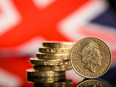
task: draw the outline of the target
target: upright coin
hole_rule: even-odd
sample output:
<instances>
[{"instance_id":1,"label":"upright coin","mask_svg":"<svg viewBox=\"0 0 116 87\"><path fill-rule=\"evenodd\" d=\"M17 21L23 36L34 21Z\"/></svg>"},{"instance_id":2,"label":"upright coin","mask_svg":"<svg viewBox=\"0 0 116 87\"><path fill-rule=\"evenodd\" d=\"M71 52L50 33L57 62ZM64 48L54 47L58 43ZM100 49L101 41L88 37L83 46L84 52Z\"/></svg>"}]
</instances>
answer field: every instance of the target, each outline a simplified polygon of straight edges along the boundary
<instances>
[{"instance_id":1,"label":"upright coin","mask_svg":"<svg viewBox=\"0 0 116 87\"><path fill-rule=\"evenodd\" d=\"M96 78L101 76L106 73L109 68L111 64L112 57L111 56L111 52L109 48L105 42L100 39L93 37L86 37L88 38L84 38L75 43L75 44L72 49L71 51L70 58L72 66L76 73L83 77L88 78Z\"/></svg>"},{"instance_id":2,"label":"upright coin","mask_svg":"<svg viewBox=\"0 0 116 87\"><path fill-rule=\"evenodd\" d=\"M44 41L43 44L44 47L57 48L72 48L72 47L74 44L74 42L61 42L55 41L57 42L53 41Z\"/></svg>"}]
</instances>

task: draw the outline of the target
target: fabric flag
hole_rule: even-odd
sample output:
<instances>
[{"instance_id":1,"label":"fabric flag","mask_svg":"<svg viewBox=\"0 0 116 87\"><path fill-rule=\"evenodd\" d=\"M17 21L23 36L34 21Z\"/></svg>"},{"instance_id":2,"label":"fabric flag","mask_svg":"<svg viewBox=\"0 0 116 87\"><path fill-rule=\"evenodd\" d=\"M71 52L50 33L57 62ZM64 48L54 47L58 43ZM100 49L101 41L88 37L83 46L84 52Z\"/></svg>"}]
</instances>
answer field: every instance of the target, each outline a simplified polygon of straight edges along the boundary
<instances>
[{"instance_id":1,"label":"fabric flag","mask_svg":"<svg viewBox=\"0 0 116 87\"><path fill-rule=\"evenodd\" d=\"M42 41L73 41L75 42L82 38L90 36L98 37L106 42L110 48L112 53L112 65L107 73L101 77L100 78L107 82L109 82L109 84L114 84L115 86L116 76L116 39L116 14L115 12L106 0L0 0L0 87L4 86L9 87L30 87L34 84L27 82L26 75L26 69L31 68L33 67L31 66L29 58L31 57L35 57L35 53L39 50L37 49L42 46ZM68 79L72 79L74 84L70 87L75 87L75 85L79 82L83 80L83 78L78 75L73 71L75 70L71 70L66 72L66 78Z\"/></svg>"}]
</instances>

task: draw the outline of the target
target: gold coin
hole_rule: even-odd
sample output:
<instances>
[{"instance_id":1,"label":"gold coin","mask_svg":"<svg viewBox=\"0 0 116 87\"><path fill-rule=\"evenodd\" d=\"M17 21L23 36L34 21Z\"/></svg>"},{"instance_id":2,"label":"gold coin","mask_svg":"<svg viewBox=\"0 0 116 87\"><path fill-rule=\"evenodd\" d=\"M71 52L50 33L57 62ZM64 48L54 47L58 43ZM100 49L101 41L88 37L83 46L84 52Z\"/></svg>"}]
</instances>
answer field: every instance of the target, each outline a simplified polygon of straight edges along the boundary
<instances>
[{"instance_id":1,"label":"gold coin","mask_svg":"<svg viewBox=\"0 0 116 87\"><path fill-rule=\"evenodd\" d=\"M69 60L46 60L35 58L30 58L31 64L38 65L48 65L52 66L57 65L68 65L69 64Z\"/></svg>"},{"instance_id":2,"label":"gold coin","mask_svg":"<svg viewBox=\"0 0 116 87\"><path fill-rule=\"evenodd\" d=\"M69 85L67 86L63 85L61 86L40 86L43 87L72 87ZM32 87L41 87L37 85L38 86L36 86L36 85Z\"/></svg>"},{"instance_id":3,"label":"gold coin","mask_svg":"<svg viewBox=\"0 0 116 87\"><path fill-rule=\"evenodd\" d=\"M41 53L37 52L36 55L37 58L39 59L52 60L69 60L69 54L53 54L45 53Z\"/></svg>"},{"instance_id":4,"label":"gold coin","mask_svg":"<svg viewBox=\"0 0 116 87\"><path fill-rule=\"evenodd\" d=\"M43 87L71 87L69 86L73 84L72 80L65 80L63 81L59 81L51 83L44 83L34 82L34 87L42 86Z\"/></svg>"},{"instance_id":5,"label":"gold coin","mask_svg":"<svg viewBox=\"0 0 116 87\"><path fill-rule=\"evenodd\" d=\"M54 66L36 66L35 64L34 68L35 70L44 71L62 71L71 70L72 68L72 66L70 65L66 65Z\"/></svg>"},{"instance_id":6,"label":"gold coin","mask_svg":"<svg viewBox=\"0 0 116 87\"><path fill-rule=\"evenodd\" d=\"M72 48L70 56L70 58L72 66L76 73L83 77L88 78L96 78L101 76L106 73L109 68L111 64L112 57L111 56L111 52L109 48L105 42L97 38L93 37L86 37L88 38L84 38L75 43L75 44Z\"/></svg>"},{"instance_id":7,"label":"gold coin","mask_svg":"<svg viewBox=\"0 0 116 87\"><path fill-rule=\"evenodd\" d=\"M60 72L52 71L40 71L32 69L27 69L27 76L36 77L48 77L61 76L65 75L65 71L58 71Z\"/></svg>"},{"instance_id":8,"label":"gold coin","mask_svg":"<svg viewBox=\"0 0 116 87\"><path fill-rule=\"evenodd\" d=\"M95 79L87 79L89 80L84 80L76 85L76 87L108 87L108 85L102 81Z\"/></svg>"},{"instance_id":9,"label":"gold coin","mask_svg":"<svg viewBox=\"0 0 116 87\"><path fill-rule=\"evenodd\" d=\"M40 47L39 50L39 52L46 53L61 54L69 54L71 49L67 48L54 48L44 47Z\"/></svg>"},{"instance_id":10,"label":"gold coin","mask_svg":"<svg viewBox=\"0 0 116 87\"><path fill-rule=\"evenodd\" d=\"M45 78L41 77L43 78L38 77L40 78L34 77L27 76L29 77L27 77L27 81L35 82L38 83L43 84L52 83L57 81L61 81L66 79L65 75L61 76L53 77L43 77Z\"/></svg>"},{"instance_id":11,"label":"gold coin","mask_svg":"<svg viewBox=\"0 0 116 87\"><path fill-rule=\"evenodd\" d=\"M72 47L74 44L74 42L64 42L52 41L44 41L43 44L44 47L57 48L72 48Z\"/></svg>"}]
</instances>

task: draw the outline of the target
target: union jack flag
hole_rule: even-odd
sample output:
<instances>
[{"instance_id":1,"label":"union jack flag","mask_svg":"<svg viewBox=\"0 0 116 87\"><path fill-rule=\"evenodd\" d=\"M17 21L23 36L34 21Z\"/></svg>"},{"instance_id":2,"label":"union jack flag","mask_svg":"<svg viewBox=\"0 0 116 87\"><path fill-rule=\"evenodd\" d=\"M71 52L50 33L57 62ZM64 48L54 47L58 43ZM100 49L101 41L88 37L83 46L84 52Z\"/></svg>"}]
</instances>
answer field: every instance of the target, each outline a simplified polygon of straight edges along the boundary
<instances>
[{"instance_id":1,"label":"union jack flag","mask_svg":"<svg viewBox=\"0 0 116 87\"><path fill-rule=\"evenodd\" d=\"M39 47L42 46L42 41L75 41L75 42L82 38L89 36L92 36L97 37L105 41L111 49L112 53L112 65L108 72L100 78L103 79L110 84L115 84L116 78L116 33L116 14L115 12L106 0L0 0L0 87L4 86L9 87L30 87L34 84L27 82L26 73L26 69L31 68L33 67L31 66L29 58L31 57L35 57L35 52L37 52ZM74 71L75 70L71 70L66 72L66 78L68 79L72 79L74 84L70 87L75 87L75 85L79 82L83 80L83 78L77 75Z\"/></svg>"}]
</instances>

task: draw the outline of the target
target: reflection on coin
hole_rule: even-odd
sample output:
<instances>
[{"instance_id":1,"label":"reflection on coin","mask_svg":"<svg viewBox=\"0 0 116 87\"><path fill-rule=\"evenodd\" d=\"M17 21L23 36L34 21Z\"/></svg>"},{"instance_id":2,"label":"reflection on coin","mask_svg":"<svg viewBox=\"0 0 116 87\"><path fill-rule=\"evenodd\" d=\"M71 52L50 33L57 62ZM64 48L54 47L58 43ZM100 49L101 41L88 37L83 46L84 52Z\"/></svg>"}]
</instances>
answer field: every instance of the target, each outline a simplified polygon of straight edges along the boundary
<instances>
[{"instance_id":1,"label":"reflection on coin","mask_svg":"<svg viewBox=\"0 0 116 87\"><path fill-rule=\"evenodd\" d=\"M34 84L34 87L42 86L43 87L70 87L71 84L72 86L72 80L63 80L65 81L61 81L50 83L43 83L45 84L36 82Z\"/></svg>"},{"instance_id":2,"label":"reflection on coin","mask_svg":"<svg viewBox=\"0 0 116 87\"><path fill-rule=\"evenodd\" d=\"M74 42L59 42L55 41L57 42L53 41L49 42L51 41L44 41L43 44L44 47L57 48L72 48L72 47L74 44Z\"/></svg>"},{"instance_id":3,"label":"reflection on coin","mask_svg":"<svg viewBox=\"0 0 116 87\"><path fill-rule=\"evenodd\" d=\"M105 83L99 80L95 79L87 79L89 80L85 80L77 84L76 87L107 87L109 86Z\"/></svg>"},{"instance_id":4,"label":"reflection on coin","mask_svg":"<svg viewBox=\"0 0 116 87\"><path fill-rule=\"evenodd\" d=\"M69 64L69 60L46 60L35 58L30 58L31 64L40 65L48 65L52 66L59 65L68 65Z\"/></svg>"},{"instance_id":5,"label":"reflection on coin","mask_svg":"<svg viewBox=\"0 0 116 87\"><path fill-rule=\"evenodd\" d=\"M45 53L41 53L37 52L36 55L37 58L39 59L52 60L69 60L69 54L53 54Z\"/></svg>"},{"instance_id":6,"label":"reflection on coin","mask_svg":"<svg viewBox=\"0 0 116 87\"><path fill-rule=\"evenodd\" d=\"M86 37L88 38L84 38L75 43L75 44L72 48L70 58L72 66L76 73L83 77L88 78L96 78L101 76L106 73L109 68L110 67L112 58L111 57L111 53L109 48L105 42L97 38L93 37Z\"/></svg>"},{"instance_id":7,"label":"reflection on coin","mask_svg":"<svg viewBox=\"0 0 116 87\"><path fill-rule=\"evenodd\" d=\"M66 65L54 66L36 66L35 64L34 68L35 70L44 71L62 71L71 70L72 68L72 66L70 65Z\"/></svg>"},{"instance_id":8,"label":"reflection on coin","mask_svg":"<svg viewBox=\"0 0 116 87\"><path fill-rule=\"evenodd\" d=\"M67 48L52 48L44 47L40 47L39 50L39 52L46 53L61 54L61 53L64 54L69 54L71 49Z\"/></svg>"},{"instance_id":9,"label":"reflection on coin","mask_svg":"<svg viewBox=\"0 0 116 87\"><path fill-rule=\"evenodd\" d=\"M40 78L33 77L29 77L28 75L27 80L28 81L39 83L43 84L42 83L44 84L51 83L58 81L62 81L65 80L65 75L62 76L52 77L47 78L49 77L43 77L45 78L41 77L43 78L38 77Z\"/></svg>"},{"instance_id":10,"label":"reflection on coin","mask_svg":"<svg viewBox=\"0 0 116 87\"><path fill-rule=\"evenodd\" d=\"M40 71L32 69L27 69L27 76L36 77L48 77L61 76L65 75L65 71L58 71L60 72L52 71Z\"/></svg>"}]
</instances>

